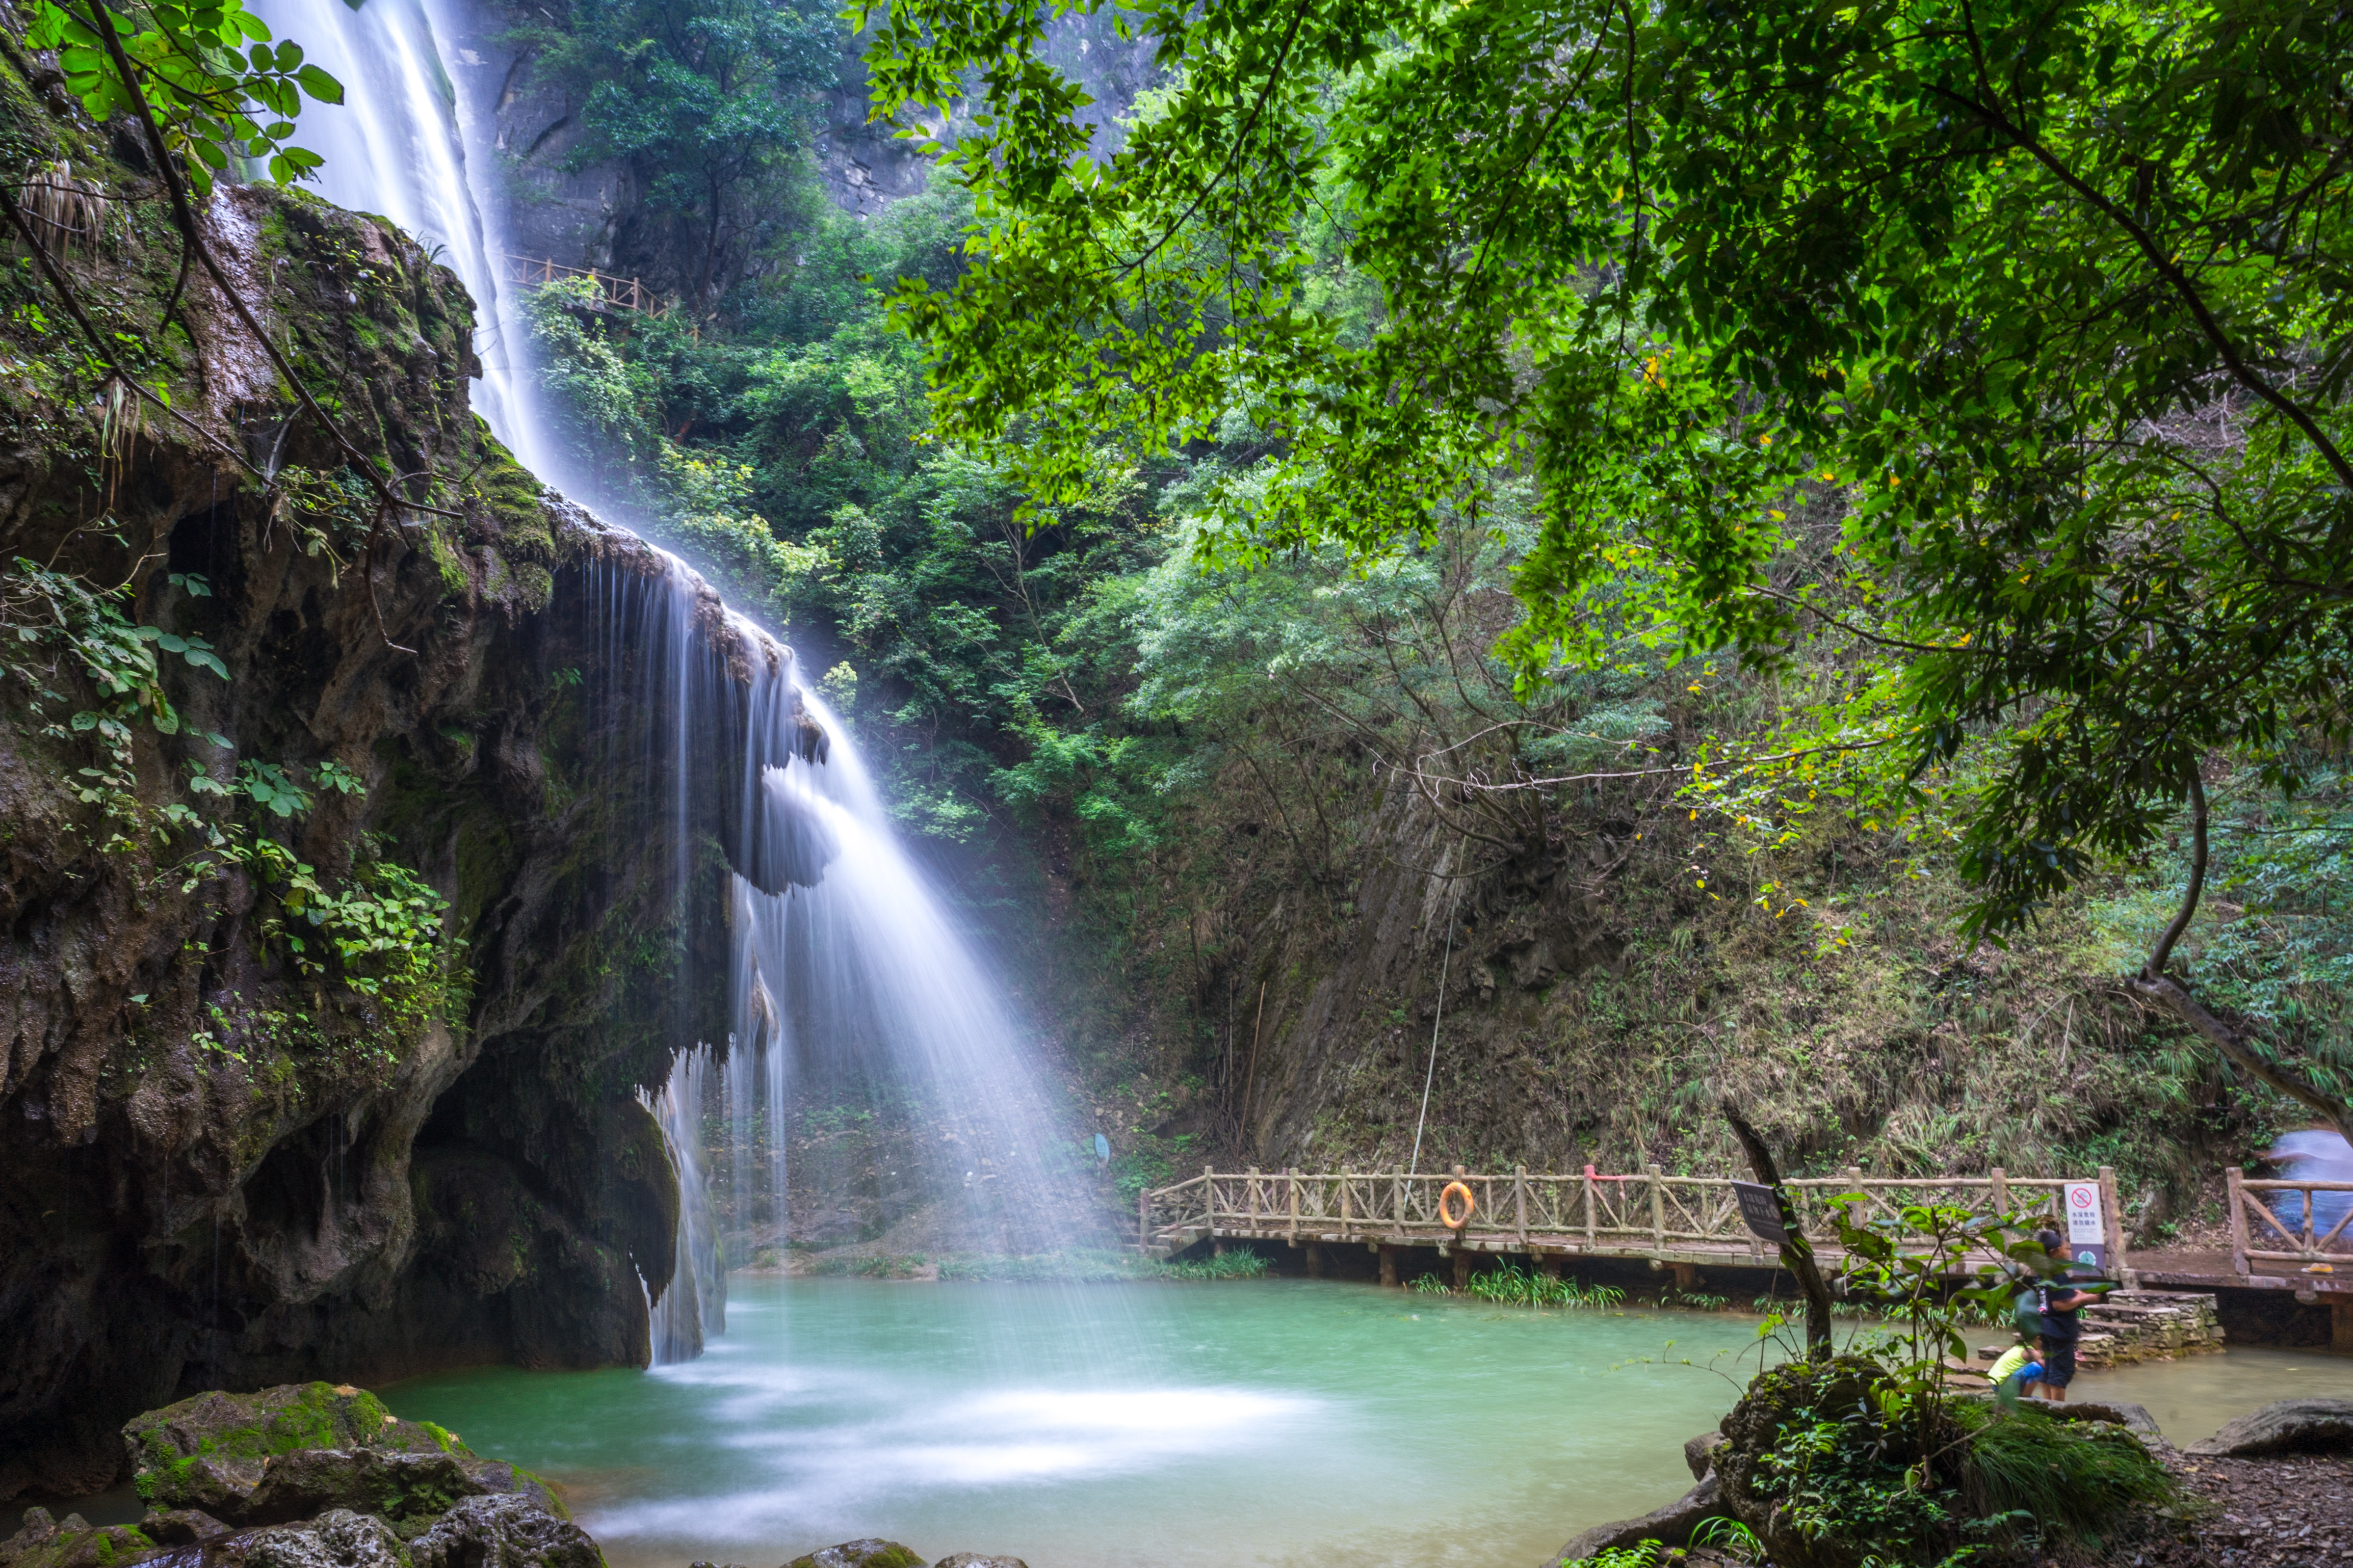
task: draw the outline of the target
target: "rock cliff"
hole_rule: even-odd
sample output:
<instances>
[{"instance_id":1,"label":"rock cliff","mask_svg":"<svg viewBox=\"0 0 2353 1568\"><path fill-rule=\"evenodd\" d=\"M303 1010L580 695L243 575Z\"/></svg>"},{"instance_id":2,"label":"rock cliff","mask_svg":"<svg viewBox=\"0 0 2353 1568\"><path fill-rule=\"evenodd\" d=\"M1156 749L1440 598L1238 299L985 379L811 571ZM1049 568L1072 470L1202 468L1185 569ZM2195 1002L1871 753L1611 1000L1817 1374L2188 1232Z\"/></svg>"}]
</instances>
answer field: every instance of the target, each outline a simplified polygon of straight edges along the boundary
<instances>
[{"instance_id":1,"label":"rock cliff","mask_svg":"<svg viewBox=\"0 0 2353 1568\"><path fill-rule=\"evenodd\" d=\"M294 191L223 185L202 217L210 245L312 396L416 507L391 518L199 268L166 318L182 254L166 206L129 130L81 121L43 67L0 36L0 155L75 300L69 307L11 228L0 277L0 1498L33 1484L72 1492L114 1479L124 1417L202 1388L401 1373L459 1362L642 1363L649 1302L669 1282L679 1199L658 1129L640 1101L681 1042L723 1037L723 988L684 982L724 972L723 925L744 681L790 656L736 626L657 553L539 489L468 409L473 307L452 276L397 232ZM681 757L681 692L717 690Z\"/></svg>"}]
</instances>

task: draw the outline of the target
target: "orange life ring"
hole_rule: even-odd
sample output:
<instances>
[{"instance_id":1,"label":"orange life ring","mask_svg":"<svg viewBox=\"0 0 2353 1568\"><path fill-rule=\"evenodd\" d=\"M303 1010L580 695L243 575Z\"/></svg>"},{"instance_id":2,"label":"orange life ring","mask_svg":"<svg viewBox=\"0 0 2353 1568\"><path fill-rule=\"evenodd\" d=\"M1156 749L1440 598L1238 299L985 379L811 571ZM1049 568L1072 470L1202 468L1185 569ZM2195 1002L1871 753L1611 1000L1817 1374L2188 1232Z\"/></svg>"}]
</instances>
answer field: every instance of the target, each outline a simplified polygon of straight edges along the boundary
<instances>
[{"instance_id":1,"label":"orange life ring","mask_svg":"<svg viewBox=\"0 0 2353 1568\"><path fill-rule=\"evenodd\" d=\"M1440 1221L1451 1229L1460 1230L1466 1225L1475 1211L1475 1200L1471 1189L1462 1181L1451 1182L1441 1192L1439 1205ZM1450 1210L1450 1203L1459 1194L1463 1210L1460 1218L1453 1217Z\"/></svg>"}]
</instances>

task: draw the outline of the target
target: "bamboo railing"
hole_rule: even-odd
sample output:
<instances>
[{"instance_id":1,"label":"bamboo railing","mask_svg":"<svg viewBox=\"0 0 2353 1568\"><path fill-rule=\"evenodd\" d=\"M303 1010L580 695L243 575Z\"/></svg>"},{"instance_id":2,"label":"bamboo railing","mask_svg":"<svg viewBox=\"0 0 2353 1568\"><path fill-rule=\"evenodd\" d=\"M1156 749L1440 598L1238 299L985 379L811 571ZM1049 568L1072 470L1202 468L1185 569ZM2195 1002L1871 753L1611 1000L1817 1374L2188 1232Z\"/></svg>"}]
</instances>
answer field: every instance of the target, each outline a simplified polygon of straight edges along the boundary
<instances>
[{"instance_id":1,"label":"bamboo railing","mask_svg":"<svg viewBox=\"0 0 2353 1568\"><path fill-rule=\"evenodd\" d=\"M509 255L503 258L507 268L503 281L524 286L541 285L571 277L586 277L597 286L602 307L656 316L666 314L667 305L659 301L634 278L620 279L588 268L562 266L548 259Z\"/></svg>"},{"instance_id":2,"label":"bamboo railing","mask_svg":"<svg viewBox=\"0 0 2353 1568\"><path fill-rule=\"evenodd\" d=\"M1597 1248L1661 1252L1687 1248L1762 1250L1743 1224L1730 1178L1667 1175L1655 1164L1638 1173L1556 1175L1515 1169L1508 1173L1215 1172L1139 1194L1139 1240L1147 1247L1178 1245L1212 1236L1314 1241L1385 1241L1408 1244L1455 1243L1493 1250ZM1819 1247L1835 1244L1830 1200L1852 1193L1865 1199L1864 1215L1894 1215L1908 1205L1958 1204L1978 1211L2056 1218L2064 1180L2011 1177L1999 1170L1985 1177L1872 1178L1853 1170L1841 1176L1786 1182L1804 1234ZM1441 1192L1458 1180L1472 1191L1475 1207L1466 1225L1449 1227L1438 1212ZM2101 1182L2110 1237L2116 1236L2112 1177Z\"/></svg>"},{"instance_id":3,"label":"bamboo railing","mask_svg":"<svg viewBox=\"0 0 2353 1568\"><path fill-rule=\"evenodd\" d=\"M2348 1221L2353 1221L2353 1201L2332 1221L2321 1224L2324 1208L2319 1194L2353 1194L2353 1182L2246 1179L2236 1168L2226 1171L2226 1205L2229 1214L2235 1271L2243 1276L2258 1273L2257 1264L2336 1265L2353 1250L2353 1236L2348 1236Z\"/></svg>"}]
</instances>

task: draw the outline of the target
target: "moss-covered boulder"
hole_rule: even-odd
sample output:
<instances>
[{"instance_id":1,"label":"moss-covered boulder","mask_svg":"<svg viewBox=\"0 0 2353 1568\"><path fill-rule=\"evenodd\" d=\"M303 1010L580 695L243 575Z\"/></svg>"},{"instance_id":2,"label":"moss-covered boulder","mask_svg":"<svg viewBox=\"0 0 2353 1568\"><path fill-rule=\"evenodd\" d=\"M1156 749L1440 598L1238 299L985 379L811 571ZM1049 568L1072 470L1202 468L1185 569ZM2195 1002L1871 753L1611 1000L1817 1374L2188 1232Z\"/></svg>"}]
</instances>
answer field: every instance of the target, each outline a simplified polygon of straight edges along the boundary
<instances>
[{"instance_id":1,"label":"moss-covered boulder","mask_svg":"<svg viewBox=\"0 0 2353 1568\"><path fill-rule=\"evenodd\" d=\"M58 1522L43 1508L27 1510L18 1533L0 1542L0 1563L8 1568L120 1568L154 1552L156 1543L139 1530L124 1526L91 1527L77 1514Z\"/></svg>"},{"instance_id":2,"label":"moss-covered boulder","mask_svg":"<svg viewBox=\"0 0 2353 1568\"><path fill-rule=\"evenodd\" d=\"M1776 1568L1859 1568L1868 1558L1891 1563L1940 1563L1959 1542L1961 1471L1958 1430L1938 1405L1923 1407L1890 1398L1895 1385L1883 1369L1865 1357L1840 1356L1820 1364L1795 1361L1760 1373L1722 1425L1722 1441L1709 1450L1724 1510L1757 1531Z\"/></svg>"},{"instance_id":3,"label":"moss-covered boulder","mask_svg":"<svg viewBox=\"0 0 2353 1568\"><path fill-rule=\"evenodd\" d=\"M867 1538L827 1547L792 1560L785 1568L927 1568L923 1559L909 1548L896 1542L875 1538Z\"/></svg>"},{"instance_id":4,"label":"moss-covered boulder","mask_svg":"<svg viewBox=\"0 0 2353 1568\"><path fill-rule=\"evenodd\" d=\"M211 1392L134 1418L123 1431L136 1489L156 1510L192 1510L239 1527L285 1523L343 1509L380 1518L403 1535L416 1534L467 1498L516 1493L561 1521L569 1515L543 1480L510 1464L475 1455L454 1435L433 1424L400 1420L369 1392L322 1383L283 1385L247 1395Z\"/></svg>"}]
</instances>

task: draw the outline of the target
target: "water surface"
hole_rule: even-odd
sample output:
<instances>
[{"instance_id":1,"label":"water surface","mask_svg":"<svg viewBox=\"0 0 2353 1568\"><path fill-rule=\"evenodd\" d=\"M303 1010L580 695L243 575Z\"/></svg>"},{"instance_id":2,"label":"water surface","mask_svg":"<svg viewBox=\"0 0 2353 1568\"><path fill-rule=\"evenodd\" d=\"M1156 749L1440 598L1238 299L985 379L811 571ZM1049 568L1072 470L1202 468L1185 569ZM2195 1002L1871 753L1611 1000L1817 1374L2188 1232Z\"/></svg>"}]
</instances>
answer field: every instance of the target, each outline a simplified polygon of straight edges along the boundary
<instances>
[{"instance_id":1,"label":"water surface","mask_svg":"<svg viewBox=\"0 0 2353 1568\"><path fill-rule=\"evenodd\" d=\"M2145 1405L2168 1440L2181 1447L2211 1436L2229 1421L2275 1401L2304 1396L2353 1397L2353 1359L2316 1351L2242 1348L2183 1356L2173 1362L2148 1362L2105 1371L2081 1371L2069 1390L2072 1398L2126 1401Z\"/></svg>"},{"instance_id":2,"label":"water surface","mask_svg":"<svg viewBox=\"0 0 2353 1568\"><path fill-rule=\"evenodd\" d=\"M769 1568L813 1547L866 1533L899 1539L932 1559L962 1550L1013 1553L1037 1568L1345 1563L1353 1568L1535 1563L1583 1527L1658 1507L1689 1487L1681 1443L1715 1426L1738 1392L1724 1375L1672 1361L1687 1357L1746 1377L1733 1354L1754 1344L1754 1321L1712 1314L1515 1310L1346 1284L1294 1280L1084 1286L787 1280L737 1275L729 1284L728 1331L700 1361L646 1373L480 1370L398 1384L382 1391L397 1414L448 1425L474 1448L537 1468L559 1482L617 1568L709 1560Z\"/></svg>"}]
</instances>

